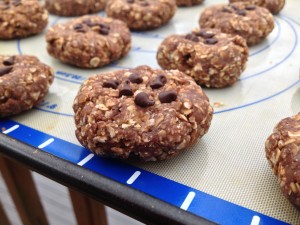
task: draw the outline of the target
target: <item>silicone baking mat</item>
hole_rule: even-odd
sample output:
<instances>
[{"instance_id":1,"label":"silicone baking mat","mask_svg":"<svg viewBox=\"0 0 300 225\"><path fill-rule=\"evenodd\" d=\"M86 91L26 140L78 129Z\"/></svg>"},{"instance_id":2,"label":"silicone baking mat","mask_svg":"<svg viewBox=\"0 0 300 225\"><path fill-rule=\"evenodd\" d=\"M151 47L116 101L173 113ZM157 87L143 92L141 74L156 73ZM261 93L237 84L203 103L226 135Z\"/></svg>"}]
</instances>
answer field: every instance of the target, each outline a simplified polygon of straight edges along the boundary
<instances>
[{"instance_id":1,"label":"silicone baking mat","mask_svg":"<svg viewBox=\"0 0 300 225\"><path fill-rule=\"evenodd\" d=\"M0 125L4 133L50 153L128 185L189 211L224 225L265 225L300 224L300 214L281 194L278 183L265 158L264 143L277 122L300 111L300 86L299 75L300 53L299 37L300 33L300 2L296 0L288 0L284 9L280 14L275 16L276 27L263 43L250 48L250 55L246 70L234 86L222 89L205 89L215 111L209 132L190 149L184 153L169 161L144 163L135 161L122 162L115 160L99 158L80 146L74 135L75 126L73 120L72 102L82 82L92 74L125 68L130 68L144 64L157 68L156 51L158 46L166 36L175 33L186 33L198 26L198 19L201 12L207 6L228 1L222 0L207 0L202 5L179 9L170 23L163 27L150 32L132 32L132 49L126 57L102 69L88 70L80 69L63 64L49 56L46 51L45 32L37 36L19 40L7 41L0 41L0 54L29 54L37 56L55 69L55 81L43 103L37 107L21 115L1 120ZM49 26L66 21L68 18L50 16ZM103 12L98 15L106 16Z\"/></svg>"}]
</instances>

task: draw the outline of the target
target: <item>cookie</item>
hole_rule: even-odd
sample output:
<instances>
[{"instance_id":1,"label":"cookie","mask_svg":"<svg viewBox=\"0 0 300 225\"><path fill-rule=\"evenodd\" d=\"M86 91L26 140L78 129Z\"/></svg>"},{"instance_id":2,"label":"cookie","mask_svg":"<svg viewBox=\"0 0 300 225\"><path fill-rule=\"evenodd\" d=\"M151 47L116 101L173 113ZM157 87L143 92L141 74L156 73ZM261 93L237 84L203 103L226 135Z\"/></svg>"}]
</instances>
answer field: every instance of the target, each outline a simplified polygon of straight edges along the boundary
<instances>
[{"instance_id":1,"label":"cookie","mask_svg":"<svg viewBox=\"0 0 300 225\"><path fill-rule=\"evenodd\" d=\"M157 60L159 65L164 69L177 69L192 77L198 84L210 87L219 88L234 84L238 79L245 68L248 57L248 48L245 39L238 35L234 35L223 33L216 29L198 29L186 35L171 35L164 40L159 47L157 53Z\"/></svg>"},{"instance_id":2,"label":"cookie","mask_svg":"<svg viewBox=\"0 0 300 225\"><path fill-rule=\"evenodd\" d=\"M87 14L92 14L100 11L104 9L106 1L107 0L55 0L46 0L46 9L52 14L58 15L61 16L79 16Z\"/></svg>"},{"instance_id":3,"label":"cookie","mask_svg":"<svg viewBox=\"0 0 300 225\"><path fill-rule=\"evenodd\" d=\"M135 30L148 30L160 27L168 22L174 15L176 11L176 4L175 0L108 0L106 7L107 16L122 20L126 23L130 29Z\"/></svg>"},{"instance_id":4,"label":"cookie","mask_svg":"<svg viewBox=\"0 0 300 225\"><path fill-rule=\"evenodd\" d=\"M198 85L189 77L177 70L164 71L157 69L152 69L147 66L141 66L133 69L122 70L94 75L84 82L79 91L74 101L73 108L75 113L76 133L77 138L82 145L99 155L125 159L132 156L136 156L146 161L166 160L172 157L183 151L191 145L208 131L212 117L213 110L206 95Z\"/></svg>"},{"instance_id":5,"label":"cookie","mask_svg":"<svg viewBox=\"0 0 300 225\"><path fill-rule=\"evenodd\" d=\"M44 7L43 7L38 0L0 0L0 39L10 39L21 38L37 34L42 32L46 26L48 22L48 14Z\"/></svg>"},{"instance_id":6,"label":"cookie","mask_svg":"<svg viewBox=\"0 0 300 225\"><path fill-rule=\"evenodd\" d=\"M274 129L273 133L268 138L265 145L266 156L273 170L274 174L278 176L279 180L280 187L283 193L291 203L293 203L300 211L300 112L297 115L290 117L284 119L279 122Z\"/></svg>"},{"instance_id":7,"label":"cookie","mask_svg":"<svg viewBox=\"0 0 300 225\"><path fill-rule=\"evenodd\" d=\"M236 2L248 2L254 5L255 5L267 8L272 14L276 14L280 12L283 8L285 4L285 0L229 0L231 3Z\"/></svg>"},{"instance_id":8,"label":"cookie","mask_svg":"<svg viewBox=\"0 0 300 225\"><path fill-rule=\"evenodd\" d=\"M37 105L41 102L47 93L50 85L52 84L54 77L53 70L48 66L40 62L36 57L32 56L23 55L11 56L6 56L0 55L0 117L4 117L21 113L22 112L28 110Z\"/></svg>"},{"instance_id":9,"label":"cookie","mask_svg":"<svg viewBox=\"0 0 300 225\"><path fill-rule=\"evenodd\" d=\"M205 0L176 0L177 7L178 6L191 6L199 4L203 2Z\"/></svg>"},{"instance_id":10,"label":"cookie","mask_svg":"<svg viewBox=\"0 0 300 225\"><path fill-rule=\"evenodd\" d=\"M65 63L85 68L95 68L104 66L126 55L131 47L131 35L128 28L124 22L110 18L105 18L94 15L92 16L83 16L79 18L73 19L63 24L58 24L48 30L47 34L46 34L47 48L49 54Z\"/></svg>"},{"instance_id":11,"label":"cookie","mask_svg":"<svg viewBox=\"0 0 300 225\"><path fill-rule=\"evenodd\" d=\"M222 32L226 33L237 34L241 36L246 39L248 46L251 46L257 44L266 38L268 35L274 28L274 20L272 14L265 8L257 6L247 3L242 3L238 2L236 3L215 5L205 9L200 17L199 22L201 28L216 28L221 29Z\"/></svg>"}]
</instances>

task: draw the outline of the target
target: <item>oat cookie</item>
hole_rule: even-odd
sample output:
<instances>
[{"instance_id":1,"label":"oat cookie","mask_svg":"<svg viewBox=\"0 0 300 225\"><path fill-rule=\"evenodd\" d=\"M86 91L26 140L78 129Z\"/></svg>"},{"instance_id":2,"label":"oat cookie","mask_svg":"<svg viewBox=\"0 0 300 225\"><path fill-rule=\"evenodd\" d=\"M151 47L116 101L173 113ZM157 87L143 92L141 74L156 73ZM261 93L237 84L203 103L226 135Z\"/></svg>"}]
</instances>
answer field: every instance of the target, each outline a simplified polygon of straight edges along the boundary
<instances>
[{"instance_id":1,"label":"oat cookie","mask_svg":"<svg viewBox=\"0 0 300 225\"><path fill-rule=\"evenodd\" d=\"M172 18L175 13L176 9L176 4L175 0L108 0L106 7L106 12L108 16L114 18L119 19L127 23L128 27L133 30L148 30L156 28L161 26L165 24Z\"/></svg>"},{"instance_id":2,"label":"oat cookie","mask_svg":"<svg viewBox=\"0 0 300 225\"><path fill-rule=\"evenodd\" d=\"M0 0L0 39L8 39L21 38L36 34L41 33L46 26L48 22L48 13L38 0Z\"/></svg>"},{"instance_id":3,"label":"oat cookie","mask_svg":"<svg viewBox=\"0 0 300 225\"><path fill-rule=\"evenodd\" d=\"M224 4L220 4L209 7L204 10L200 17L199 23L201 28L216 28L221 29L222 32L226 33L237 34L241 36L246 39L248 46L251 46L257 44L266 38L270 32L274 29L274 20L272 14L265 8L257 6L248 3L244 3L236 2L238 3Z\"/></svg>"},{"instance_id":4,"label":"oat cookie","mask_svg":"<svg viewBox=\"0 0 300 225\"><path fill-rule=\"evenodd\" d=\"M223 33L215 29L195 29L193 32L186 35L172 35L166 38L161 44L157 52L157 60L160 66L165 69L177 69L192 77L198 84L208 87L212 87L219 88L234 84L238 79L245 68L248 57L248 48L245 39L238 35L234 35Z\"/></svg>"},{"instance_id":5,"label":"oat cookie","mask_svg":"<svg viewBox=\"0 0 300 225\"><path fill-rule=\"evenodd\" d=\"M280 12L283 8L285 4L285 0L229 0L231 3L236 2L248 2L254 5L255 5L267 8L272 14L276 14Z\"/></svg>"},{"instance_id":6,"label":"oat cookie","mask_svg":"<svg viewBox=\"0 0 300 225\"><path fill-rule=\"evenodd\" d=\"M274 133L270 135L265 144L266 156L273 170L274 174L278 176L281 189L284 194L291 203L293 203L300 211L300 112L297 115L290 117L284 119L279 122L274 129Z\"/></svg>"},{"instance_id":7,"label":"oat cookie","mask_svg":"<svg viewBox=\"0 0 300 225\"><path fill-rule=\"evenodd\" d=\"M205 0L176 0L177 7L178 6L190 6L199 4L203 2Z\"/></svg>"},{"instance_id":8,"label":"oat cookie","mask_svg":"<svg viewBox=\"0 0 300 225\"><path fill-rule=\"evenodd\" d=\"M0 117L4 117L17 114L30 109L35 106L39 104L43 99L47 93L50 85L52 84L54 76L53 71L50 67L40 62L36 57L32 56L21 55L13 56L6 56L0 55Z\"/></svg>"},{"instance_id":9,"label":"oat cookie","mask_svg":"<svg viewBox=\"0 0 300 225\"><path fill-rule=\"evenodd\" d=\"M80 67L89 68L95 68L104 66L126 55L131 47L131 36L129 30L124 22L110 18L105 18L93 15L94 16L83 16L79 18L73 19L63 24L58 24L48 30L46 37L48 54L66 63Z\"/></svg>"},{"instance_id":10,"label":"oat cookie","mask_svg":"<svg viewBox=\"0 0 300 225\"><path fill-rule=\"evenodd\" d=\"M104 9L106 1L107 0L46 0L46 9L52 14L58 15L61 16L80 16L82 15L95 13L100 11Z\"/></svg>"},{"instance_id":11,"label":"oat cookie","mask_svg":"<svg viewBox=\"0 0 300 225\"><path fill-rule=\"evenodd\" d=\"M74 101L73 109L75 113L76 135L80 143L95 153L101 155L125 159L135 155L146 161L152 161L168 159L183 151L208 131L212 117L213 110L206 95L198 85L189 77L177 70L164 71L157 69L152 69L147 66L142 66L132 69L104 73L97 75L91 77L83 83Z\"/></svg>"}]
</instances>

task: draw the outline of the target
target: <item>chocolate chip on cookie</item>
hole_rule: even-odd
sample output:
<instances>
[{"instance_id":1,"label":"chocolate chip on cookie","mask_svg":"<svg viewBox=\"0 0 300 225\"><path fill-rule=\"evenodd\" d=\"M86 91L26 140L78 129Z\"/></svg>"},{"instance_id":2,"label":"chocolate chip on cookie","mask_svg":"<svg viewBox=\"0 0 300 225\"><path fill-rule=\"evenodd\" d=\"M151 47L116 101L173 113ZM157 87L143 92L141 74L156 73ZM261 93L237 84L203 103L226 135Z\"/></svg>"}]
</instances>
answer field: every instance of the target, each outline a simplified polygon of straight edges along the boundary
<instances>
[{"instance_id":1,"label":"chocolate chip on cookie","mask_svg":"<svg viewBox=\"0 0 300 225\"><path fill-rule=\"evenodd\" d=\"M0 117L4 117L14 115L30 109L40 103L48 92L49 86L52 84L54 76L53 71L50 67L40 62L36 57L32 56L23 55L19 56L6 56L0 55Z\"/></svg>"},{"instance_id":2,"label":"chocolate chip on cookie","mask_svg":"<svg viewBox=\"0 0 300 225\"><path fill-rule=\"evenodd\" d=\"M212 117L213 110L206 95L200 87L189 77L183 73L176 70L165 71L157 69L152 69L147 66L142 66L132 69L122 70L95 75L86 80L81 87L74 101L73 108L75 113L76 135L80 143L98 155L114 157L124 159L128 158L134 155L146 161L166 160L185 150L208 131ZM130 87L130 94L120 94L125 90L123 86ZM158 82L161 83L154 88L152 84Z\"/></svg>"},{"instance_id":3,"label":"chocolate chip on cookie","mask_svg":"<svg viewBox=\"0 0 300 225\"><path fill-rule=\"evenodd\" d=\"M216 29L204 29L200 30L194 30L193 32L186 35L171 35L164 40L159 47L157 53L157 60L159 65L164 69L177 69L192 77L198 84L208 87L212 87L219 88L234 84L238 79L245 68L248 57L248 48L244 39L240 36L223 33Z\"/></svg>"},{"instance_id":4,"label":"chocolate chip on cookie","mask_svg":"<svg viewBox=\"0 0 300 225\"><path fill-rule=\"evenodd\" d=\"M80 67L87 68L93 68L102 67L126 55L129 51L131 47L131 35L129 30L124 22L110 18L105 18L97 16L84 16L70 20L66 23L58 24L48 30L46 37L48 54L66 63Z\"/></svg>"},{"instance_id":5,"label":"chocolate chip on cookie","mask_svg":"<svg viewBox=\"0 0 300 225\"><path fill-rule=\"evenodd\" d=\"M257 6L255 7L251 4L247 2L235 2L237 3L215 5L207 8L203 11L200 17L199 22L201 28L215 28L220 29L223 33L235 34L239 35L246 39L248 46L251 46L259 43L267 37L271 32L274 28L274 19L271 13L265 8Z\"/></svg>"}]
</instances>

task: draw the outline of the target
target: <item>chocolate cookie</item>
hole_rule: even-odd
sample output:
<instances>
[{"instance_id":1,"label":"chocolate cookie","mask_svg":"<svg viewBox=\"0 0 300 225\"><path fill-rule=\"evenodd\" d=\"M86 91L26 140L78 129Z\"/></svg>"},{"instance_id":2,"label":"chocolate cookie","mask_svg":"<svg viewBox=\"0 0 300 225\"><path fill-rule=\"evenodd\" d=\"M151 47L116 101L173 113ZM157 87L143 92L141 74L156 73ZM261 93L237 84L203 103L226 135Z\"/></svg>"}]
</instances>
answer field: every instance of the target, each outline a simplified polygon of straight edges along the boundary
<instances>
[{"instance_id":1,"label":"chocolate cookie","mask_svg":"<svg viewBox=\"0 0 300 225\"><path fill-rule=\"evenodd\" d=\"M13 56L0 56L0 117L4 117L17 114L30 109L34 106L38 105L48 92L49 87L53 81L54 75L52 69L48 66L40 62L36 57L32 56L21 55Z\"/></svg>"},{"instance_id":2,"label":"chocolate cookie","mask_svg":"<svg viewBox=\"0 0 300 225\"><path fill-rule=\"evenodd\" d=\"M100 11L104 9L106 1L107 0L46 0L46 9L52 14L58 15L61 16L80 16L82 15L95 13Z\"/></svg>"},{"instance_id":3,"label":"chocolate cookie","mask_svg":"<svg viewBox=\"0 0 300 225\"><path fill-rule=\"evenodd\" d=\"M177 7L178 6L190 6L199 4L203 2L205 0L176 0Z\"/></svg>"},{"instance_id":4,"label":"chocolate cookie","mask_svg":"<svg viewBox=\"0 0 300 225\"><path fill-rule=\"evenodd\" d=\"M238 79L245 68L248 57L248 48L245 40L240 36L223 33L216 29L204 29L200 30L194 30L193 32L186 35L172 35L166 38L161 44L157 52L157 61L160 66L165 69L177 69L192 77L198 84L208 87L212 87L219 88L234 84Z\"/></svg>"},{"instance_id":5,"label":"chocolate cookie","mask_svg":"<svg viewBox=\"0 0 300 225\"><path fill-rule=\"evenodd\" d=\"M108 16L114 18L119 19L127 23L128 27L133 30L148 30L156 28L161 26L165 24L172 18L175 13L176 9L176 4L175 0L108 0L106 7L106 12Z\"/></svg>"},{"instance_id":6,"label":"chocolate cookie","mask_svg":"<svg viewBox=\"0 0 300 225\"><path fill-rule=\"evenodd\" d=\"M8 39L21 38L40 33L46 26L48 22L48 14L44 7L40 3L38 0L0 0L0 39Z\"/></svg>"},{"instance_id":7,"label":"chocolate cookie","mask_svg":"<svg viewBox=\"0 0 300 225\"><path fill-rule=\"evenodd\" d=\"M267 8L272 14L276 14L280 12L283 8L285 4L285 0L228 0L233 3L234 2L249 2L251 4Z\"/></svg>"},{"instance_id":8,"label":"chocolate cookie","mask_svg":"<svg viewBox=\"0 0 300 225\"><path fill-rule=\"evenodd\" d=\"M300 210L300 112L297 115L284 119L278 123L274 129L274 133L270 135L265 144L266 156L273 170L274 174L278 176L281 189L284 194L288 199L292 203Z\"/></svg>"},{"instance_id":9,"label":"chocolate cookie","mask_svg":"<svg viewBox=\"0 0 300 225\"><path fill-rule=\"evenodd\" d=\"M93 15L95 16L85 16L71 20L63 24L58 24L48 30L46 37L47 45L47 49L50 55L66 63L85 68L92 68L101 67L110 63L122 57L127 54L131 47L131 37L130 32L125 23L121 21L110 18L105 18Z\"/></svg>"},{"instance_id":10,"label":"chocolate cookie","mask_svg":"<svg viewBox=\"0 0 300 225\"><path fill-rule=\"evenodd\" d=\"M247 42L248 46L254 45L260 42L267 37L269 33L273 30L274 26L274 20L272 14L265 8L246 3L237 2L237 3L215 5L205 9L200 17L199 23L201 28L216 28L221 29L222 32L226 33L237 34L245 38Z\"/></svg>"},{"instance_id":11,"label":"chocolate cookie","mask_svg":"<svg viewBox=\"0 0 300 225\"><path fill-rule=\"evenodd\" d=\"M147 66L141 66L134 69L123 70L99 74L91 77L83 83L74 101L73 109L75 113L76 135L80 143L95 153L100 155L126 159L133 155L137 156L146 161L152 161L168 159L187 148L208 131L212 117L213 110L206 95L202 90L191 78L176 70L165 71L151 68Z\"/></svg>"}]
</instances>

